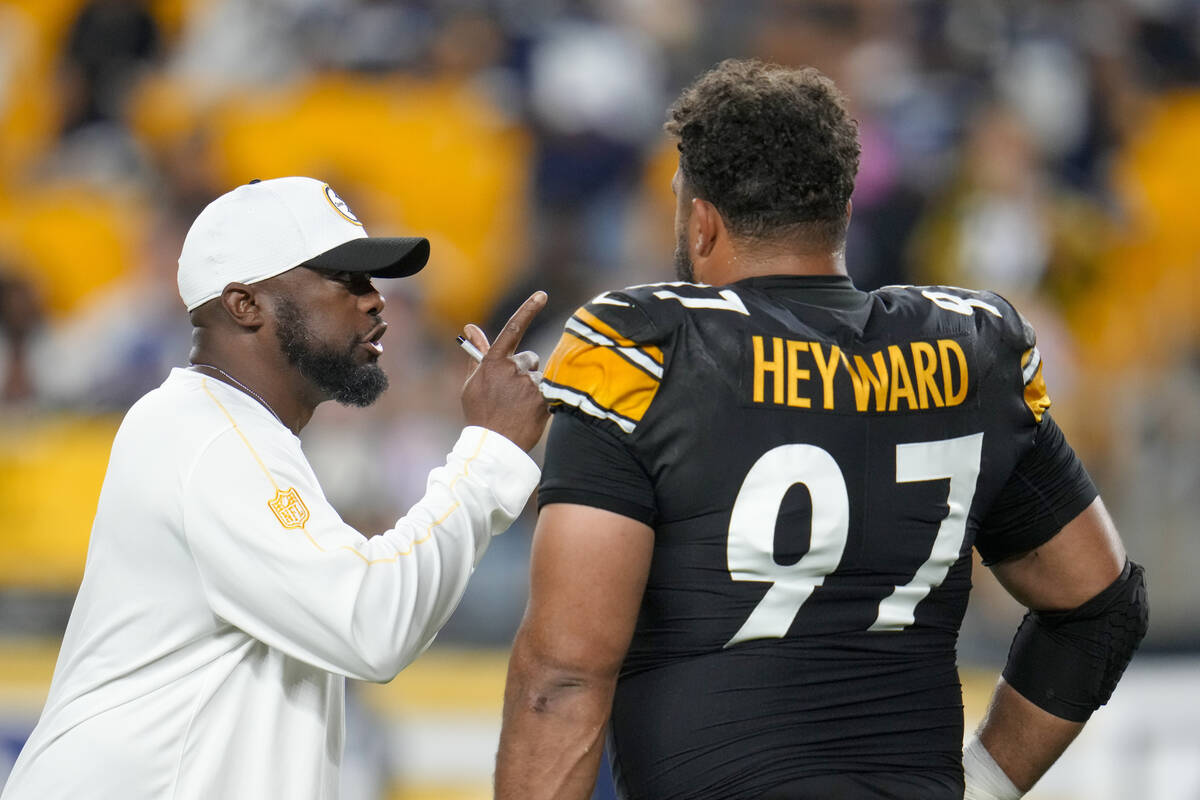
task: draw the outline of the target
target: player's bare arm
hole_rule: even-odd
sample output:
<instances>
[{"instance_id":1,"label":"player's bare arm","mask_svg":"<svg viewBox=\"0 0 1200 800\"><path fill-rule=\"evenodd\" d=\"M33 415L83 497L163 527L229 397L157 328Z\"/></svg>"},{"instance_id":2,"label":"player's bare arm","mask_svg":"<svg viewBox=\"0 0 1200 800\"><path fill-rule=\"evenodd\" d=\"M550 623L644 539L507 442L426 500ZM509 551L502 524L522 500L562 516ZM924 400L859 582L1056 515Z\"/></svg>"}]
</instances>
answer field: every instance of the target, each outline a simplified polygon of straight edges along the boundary
<instances>
[{"instance_id":1,"label":"player's bare arm","mask_svg":"<svg viewBox=\"0 0 1200 800\"><path fill-rule=\"evenodd\" d=\"M570 799L590 797L596 779L617 676L633 632L649 568L653 545L653 529L639 521L597 508L561 503L545 506L539 517L532 550L530 600L510 657L496 775L496 797L506 800Z\"/></svg>"},{"instance_id":2,"label":"player's bare arm","mask_svg":"<svg viewBox=\"0 0 1200 800\"><path fill-rule=\"evenodd\" d=\"M1036 612L1064 612L1080 608L1107 591L1119 597L1121 582L1130 580L1125 551L1115 526L1099 497L1045 544L1023 555L992 566L995 575L1016 600ZM1001 679L977 736L979 742L1020 794L1029 790L1053 764L1083 728L1084 722L1066 719L1040 707ZM1115 651L1105 653L1105 662L1117 662L1116 675L1091 675L1082 663L1085 657L1080 653L1074 680L1084 683L1090 680L1115 682L1141 636L1132 634L1129 641L1111 643ZM1117 599L1105 614L1141 616L1143 634L1145 609L1127 609L1125 600ZM998 796L1002 794L972 794L970 752L968 756L968 798ZM1022 656L1014 646L1009 668ZM1088 632L1085 627L1071 634L1087 639ZM1076 627L1090 625L1086 621L1073 623Z\"/></svg>"}]
</instances>

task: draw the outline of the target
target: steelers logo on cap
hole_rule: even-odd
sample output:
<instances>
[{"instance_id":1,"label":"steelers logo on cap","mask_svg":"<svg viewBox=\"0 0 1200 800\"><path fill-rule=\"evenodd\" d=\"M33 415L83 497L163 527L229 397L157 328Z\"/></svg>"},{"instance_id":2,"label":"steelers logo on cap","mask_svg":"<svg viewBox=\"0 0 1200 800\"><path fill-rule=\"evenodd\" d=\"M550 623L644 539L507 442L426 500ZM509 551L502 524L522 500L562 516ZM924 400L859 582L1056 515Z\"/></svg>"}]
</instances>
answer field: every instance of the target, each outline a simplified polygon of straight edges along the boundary
<instances>
[{"instance_id":1,"label":"steelers logo on cap","mask_svg":"<svg viewBox=\"0 0 1200 800\"><path fill-rule=\"evenodd\" d=\"M364 225L355 215L343 199L327 184L324 187L324 192L328 201L335 211L348 221L359 226Z\"/></svg>"}]
</instances>

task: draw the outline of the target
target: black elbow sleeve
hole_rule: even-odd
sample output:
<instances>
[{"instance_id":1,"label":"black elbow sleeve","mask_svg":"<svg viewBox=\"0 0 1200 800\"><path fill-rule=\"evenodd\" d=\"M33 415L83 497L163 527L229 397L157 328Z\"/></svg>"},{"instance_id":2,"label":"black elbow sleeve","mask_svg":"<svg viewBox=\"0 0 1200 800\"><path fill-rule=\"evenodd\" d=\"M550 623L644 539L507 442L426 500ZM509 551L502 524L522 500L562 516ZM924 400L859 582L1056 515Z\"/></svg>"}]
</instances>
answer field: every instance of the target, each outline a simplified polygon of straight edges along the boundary
<instances>
[{"instance_id":1,"label":"black elbow sleeve","mask_svg":"<svg viewBox=\"0 0 1200 800\"><path fill-rule=\"evenodd\" d=\"M1149 608L1143 567L1128 560L1120 577L1102 592L1076 609L1058 612L1030 611L1016 633L1003 674L1005 680L1024 697L1050 713L1070 721L1085 722L1095 710L1107 702L1148 628Z\"/></svg>"}]
</instances>

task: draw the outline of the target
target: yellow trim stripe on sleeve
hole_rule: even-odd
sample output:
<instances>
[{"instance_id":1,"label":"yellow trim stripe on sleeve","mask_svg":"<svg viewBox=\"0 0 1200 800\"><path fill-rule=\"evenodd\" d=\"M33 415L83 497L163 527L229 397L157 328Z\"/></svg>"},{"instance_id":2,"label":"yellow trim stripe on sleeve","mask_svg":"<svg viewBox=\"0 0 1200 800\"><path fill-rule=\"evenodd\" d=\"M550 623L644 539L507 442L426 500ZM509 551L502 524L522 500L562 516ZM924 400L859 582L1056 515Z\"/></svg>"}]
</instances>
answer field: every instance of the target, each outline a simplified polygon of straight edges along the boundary
<instances>
[{"instance_id":1,"label":"yellow trim stripe on sleeve","mask_svg":"<svg viewBox=\"0 0 1200 800\"><path fill-rule=\"evenodd\" d=\"M443 515L429 524L424 534L419 538L411 541L407 549L402 551L398 549L394 556L377 559L370 559L353 547L346 545L341 546L341 549L347 550L362 559L368 566L383 563L393 563L401 556L406 556L412 553L416 545L429 541L433 537L435 528L440 526L462 505L457 499L446 511ZM481 434L476 449L469 458L463 463L462 471L451 480L448 488L451 494L458 481L469 474L471 464L477 459L491 431L485 430Z\"/></svg>"},{"instance_id":2,"label":"yellow trim stripe on sleeve","mask_svg":"<svg viewBox=\"0 0 1200 800\"><path fill-rule=\"evenodd\" d=\"M410 542L406 550L397 549L395 555L385 558L371 559L352 546L342 545L340 549L348 551L364 561L367 566L384 563L395 563L399 557L412 554L415 546L431 539L434 534L434 529L442 525L462 504L456 499L441 516L427 525L424 534ZM208 396L220 409L269 481L278 493L279 487L273 476L230 412L208 387L208 377L202 377L202 388ZM461 471L451 481L447 489L452 493L457 482L469 474L471 465L479 456L490 431L482 430L475 451L464 462ZM322 553L329 552L313 538L306 528L302 528L303 533L310 544Z\"/></svg>"},{"instance_id":3,"label":"yellow trim stripe on sleeve","mask_svg":"<svg viewBox=\"0 0 1200 800\"><path fill-rule=\"evenodd\" d=\"M276 491L280 491L280 487L267 467L240 428L230 412L210 390L207 377L202 377L202 387L204 391L223 413L266 477Z\"/></svg>"}]
</instances>

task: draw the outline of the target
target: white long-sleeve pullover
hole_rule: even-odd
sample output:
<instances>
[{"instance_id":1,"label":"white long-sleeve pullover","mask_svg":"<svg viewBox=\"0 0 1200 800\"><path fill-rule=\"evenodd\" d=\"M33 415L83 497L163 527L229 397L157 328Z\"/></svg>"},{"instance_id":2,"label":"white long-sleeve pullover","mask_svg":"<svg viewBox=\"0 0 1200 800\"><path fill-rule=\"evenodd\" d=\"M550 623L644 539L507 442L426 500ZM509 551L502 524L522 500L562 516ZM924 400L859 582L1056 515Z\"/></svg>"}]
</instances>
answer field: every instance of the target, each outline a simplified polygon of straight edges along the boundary
<instances>
[{"instance_id":1,"label":"white long-sleeve pullover","mask_svg":"<svg viewBox=\"0 0 1200 800\"><path fill-rule=\"evenodd\" d=\"M444 465L430 473L426 494L391 530L370 540L344 523L328 503L295 437L268 410L238 389L191 371L175 369L163 385L134 404L116 436L93 527L85 574L64 639L45 710L9 779L1 800L53 800L60 798L187 800L275 798L327 800L336 797L343 743L344 677L387 682L426 647L460 600L471 572L493 535L505 530L523 507L538 480L538 468L518 446L485 428L466 427Z\"/></svg>"}]
</instances>

